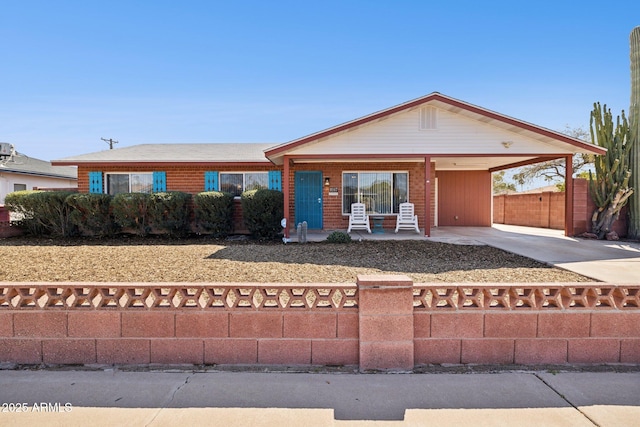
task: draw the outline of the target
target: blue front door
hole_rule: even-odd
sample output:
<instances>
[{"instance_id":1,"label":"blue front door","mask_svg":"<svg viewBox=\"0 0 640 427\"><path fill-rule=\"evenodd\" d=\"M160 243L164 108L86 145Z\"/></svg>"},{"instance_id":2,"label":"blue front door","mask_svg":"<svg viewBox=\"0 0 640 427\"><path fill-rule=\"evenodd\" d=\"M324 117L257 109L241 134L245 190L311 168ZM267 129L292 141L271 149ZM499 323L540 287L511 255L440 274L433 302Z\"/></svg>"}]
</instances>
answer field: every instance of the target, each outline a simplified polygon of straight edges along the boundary
<instances>
[{"instance_id":1,"label":"blue front door","mask_svg":"<svg viewBox=\"0 0 640 427\"><path fill-rule=\"evenodd\" d=\"M295 171L295 227L299 223L306 221L309 229L322 229L323 225L322 218L322 171Z\"/></svg>"}]
</instances>

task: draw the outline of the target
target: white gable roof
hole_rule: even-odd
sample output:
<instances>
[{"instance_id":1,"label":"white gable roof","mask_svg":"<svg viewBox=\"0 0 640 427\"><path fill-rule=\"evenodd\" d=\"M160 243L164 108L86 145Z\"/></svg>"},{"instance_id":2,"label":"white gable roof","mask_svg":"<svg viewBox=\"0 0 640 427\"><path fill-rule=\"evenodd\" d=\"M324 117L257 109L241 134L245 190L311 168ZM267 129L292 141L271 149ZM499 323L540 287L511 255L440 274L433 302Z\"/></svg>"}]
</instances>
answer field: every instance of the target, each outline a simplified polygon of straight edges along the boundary
<instances>
[{"instance_id":1,"label":"white gable roof","mask_svg":"<svg viewBox=\"0 0 640 427\"><path fill-rule=\"evenodd\" d=\"M487 110L437 93L426 96L278 146L266 151L266 155L275 163L282 163L285 154L296 161L312 161L323 158L370 161L393 158L397 161L408 160L415 161L416 157L431 156L439 169L460 169L462 164L472 165L478 169L488 169L532 159L564 156L575 153L586 153L603 154L605 149L563 134ZM434 129L421 129L421 116L424 112L433 119Z\"/></svg>"}]
</instances>

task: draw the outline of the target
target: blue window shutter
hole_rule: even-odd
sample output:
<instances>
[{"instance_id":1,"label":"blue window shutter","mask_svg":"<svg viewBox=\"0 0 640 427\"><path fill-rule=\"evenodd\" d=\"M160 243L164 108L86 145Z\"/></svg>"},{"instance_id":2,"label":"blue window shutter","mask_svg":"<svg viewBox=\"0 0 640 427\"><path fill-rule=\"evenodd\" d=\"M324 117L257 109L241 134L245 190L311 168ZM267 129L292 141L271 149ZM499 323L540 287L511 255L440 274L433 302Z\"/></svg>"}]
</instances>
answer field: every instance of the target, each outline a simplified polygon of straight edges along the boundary
<instances>
[{"instance_id":1,"label":"blue window shutter","mask_svg":"<svg viewBox=\"0 0 640 427\"><path fill-rule=\"evenodd\" d=\"M166 172L162 171L154 171L153 174L153 192L165 192L166 190Z\"/></svg>"},{"instance_id":2,"label":"blue window shutter","mask_svg":"<svg viewBox=\"0 0 640 427\"><path fill-rule=\"evenodd\" d=\"M281 174L281 172L277 170L268 172L269 186L268 188L271 189L275 190L282 191Z\"/></svg>"},{"instance_id":3,"label":"blue window shutter","mask_svg":"<svg viewBox=\"0 0 640 427\"><path fill-rule=\"evenodd\" d=\"M102 172L98 171L89 172L89 193L103 193L103 185Z\"/></svg>"},{"instance_id":4,"label":"blue window shutter","mask_svg":"<svg viewBox=\"0 0 640 427\"><path fill-rule=\"evenodd\" d=\"M216 171L205 171L205 186L204 190L207 191L219 191L218 178L218 172Z\"/></svg>"}]
</instances>

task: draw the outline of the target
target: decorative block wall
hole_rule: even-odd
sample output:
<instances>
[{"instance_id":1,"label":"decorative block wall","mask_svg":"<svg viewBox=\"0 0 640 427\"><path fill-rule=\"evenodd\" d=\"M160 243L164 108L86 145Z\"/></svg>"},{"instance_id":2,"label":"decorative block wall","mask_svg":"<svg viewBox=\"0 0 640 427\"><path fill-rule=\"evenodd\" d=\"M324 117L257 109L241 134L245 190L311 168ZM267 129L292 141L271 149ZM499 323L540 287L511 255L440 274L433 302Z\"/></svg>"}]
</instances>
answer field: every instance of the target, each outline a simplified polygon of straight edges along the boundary
<instances>
[{"instance_id":1,"label":"decorative block wall","mask_svg":"<svg viewBox=\"0 0 640 427\"><path fill-rule=\"evenodd\" d=\"M361 370L411 370L414 366L428 364L561 364L640 363L640 284L573 283L521 284L414 284L406 275L359 276L357 284L155 283L0 283L0 362L24 364L145 364L358 365Z\"/></svg>"}]
</instances>

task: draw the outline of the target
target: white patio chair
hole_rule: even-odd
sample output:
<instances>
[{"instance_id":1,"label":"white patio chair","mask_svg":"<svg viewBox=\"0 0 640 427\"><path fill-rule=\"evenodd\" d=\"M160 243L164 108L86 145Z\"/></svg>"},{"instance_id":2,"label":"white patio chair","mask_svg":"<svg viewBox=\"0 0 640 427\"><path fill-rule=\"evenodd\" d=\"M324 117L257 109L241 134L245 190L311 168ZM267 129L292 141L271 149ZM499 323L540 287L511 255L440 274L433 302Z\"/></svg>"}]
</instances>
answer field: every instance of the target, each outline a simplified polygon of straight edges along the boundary
<instances>
[{"instance_id":1,"label":"white patio chair","mask_svg":"<svg viewBox=\"0 0 640 427\"><path fill-rule=\"evenodd\" d=\"M415 230L418 234L420 232L418 225L418 217L414 213L414 203L401 203L399 206L399 213L397 217L395 232L396 234L401 229Z\"/></svg>"},{"instance_id":2,"label":"white patio chair","mask_svg":"<svg viewBox=\"0 0 640 427\"><path fill-rule=\"evenodd\" d=\"M362 203L353 203L351 206L351 213L349 217L349 221L348 232L349 233L354 229L360 229L367 230L368 233L371 233L371 230L369 221L369 217L366 213L366 206Z\"/></svg>"}]
</instances>

